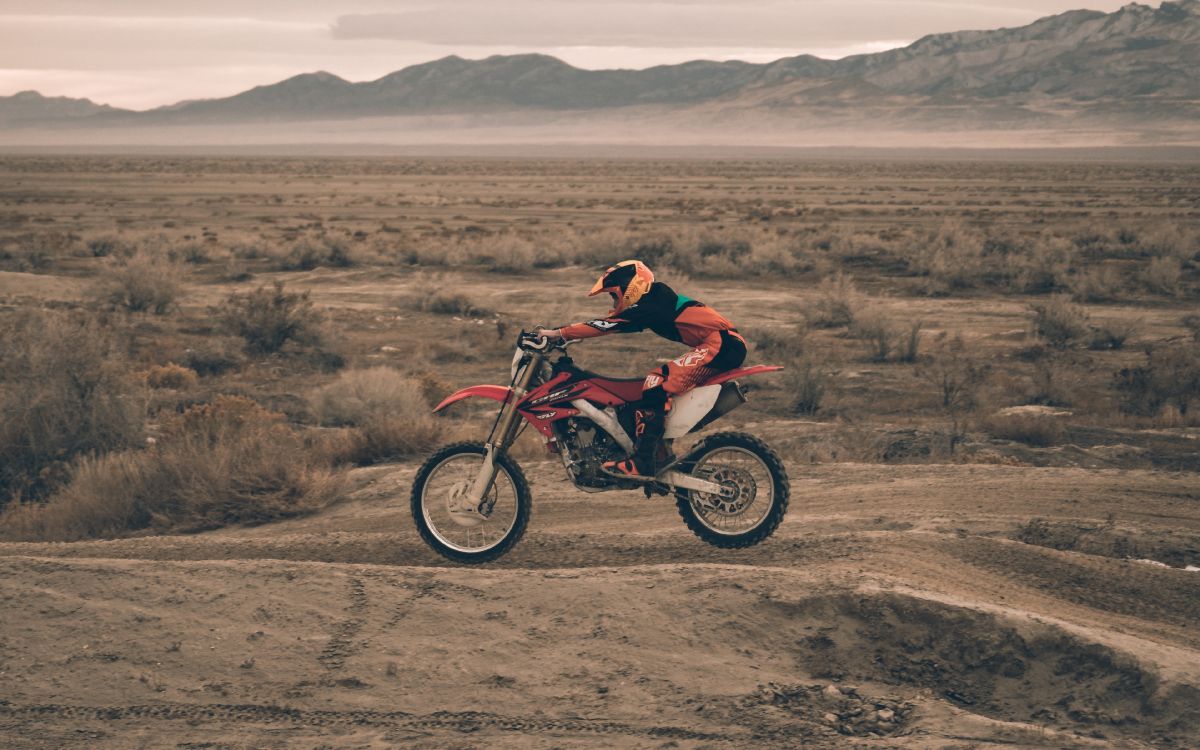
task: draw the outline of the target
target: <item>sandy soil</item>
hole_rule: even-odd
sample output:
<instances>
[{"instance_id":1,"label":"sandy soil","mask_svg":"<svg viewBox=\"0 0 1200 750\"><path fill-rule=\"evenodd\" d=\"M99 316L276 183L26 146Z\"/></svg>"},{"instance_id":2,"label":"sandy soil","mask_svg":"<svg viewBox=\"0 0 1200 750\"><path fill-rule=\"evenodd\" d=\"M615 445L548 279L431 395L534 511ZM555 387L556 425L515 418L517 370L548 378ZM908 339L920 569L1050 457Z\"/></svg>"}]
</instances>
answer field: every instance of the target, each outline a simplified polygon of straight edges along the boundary
<instances>
[{"instance_id":1,"label":"sandy soil","mask_svg":"<svg viewBox=\"0 0 1200 750\"><path fill-rule=\"evenodd\" d=\"M484 570L448 566L421 545L406 511L412 465L361 470L353 497L320 515L257 528L100 542L0 545L0 675L0 743L9 748L760 747L1193 747L1200 724L1200 572L1014 541L1018 527L1036 515L1051 529L1083 524L1152 539L1184 557L1200 548L1200 497L1193 476L1148 472L989 466L792 465L793 508L777 536L756 549L723 553L690 536L670 504L633 495L587 496L571 491L549 464L529 463L536 506L529 533L509 556Z\"/></svg>"}]
</instances>

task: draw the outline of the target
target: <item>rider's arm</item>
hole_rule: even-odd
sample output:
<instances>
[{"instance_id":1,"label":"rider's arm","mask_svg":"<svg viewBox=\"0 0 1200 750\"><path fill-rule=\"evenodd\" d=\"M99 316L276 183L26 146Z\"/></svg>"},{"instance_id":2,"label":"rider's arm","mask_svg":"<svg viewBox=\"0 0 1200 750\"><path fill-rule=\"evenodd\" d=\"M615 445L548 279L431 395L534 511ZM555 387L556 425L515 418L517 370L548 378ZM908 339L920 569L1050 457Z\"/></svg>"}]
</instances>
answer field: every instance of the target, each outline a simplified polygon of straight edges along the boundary
<instances>
[{"instance_id":1,"label":"rider's arm","mask_svg":"<svg viewBox=\"0 0 1200 750\"><path fill-rule=\"evenodd\" d=\"M626 318L609 317L565 326L556 330L548 330L544 332L552 335L556 334L565 340L572 341L597 337L615 333L629 333L643 330L644 326Z\"/></svg>"},{"instance_id":2,"label":"rider's arm","mask_svg":"<svg viewBox=\"0 0 1200 750\"><path fill-rule=\"evenodd\" d=\"M605 320L583 323L578 323L562 327L557 330L557 334L565 340L579 340L597 337L616 332L615 324L608 328L602 327L609 322Z\"/></svg>"},{"instance_id":3,"label":"rider's arm","mask_svg":"<svg viewBox=\"0 0 1200 750\"><path fill-rule=\"evenodd\" d=\"M546 334L557 334L565 340L574 341L602 336L615 333L635 333L645 330L649 324L653 310L643 305L634 305L617 314L611 314L607 317L569 325L555 330L545 330Z\"/></svg>"}]
</instances>

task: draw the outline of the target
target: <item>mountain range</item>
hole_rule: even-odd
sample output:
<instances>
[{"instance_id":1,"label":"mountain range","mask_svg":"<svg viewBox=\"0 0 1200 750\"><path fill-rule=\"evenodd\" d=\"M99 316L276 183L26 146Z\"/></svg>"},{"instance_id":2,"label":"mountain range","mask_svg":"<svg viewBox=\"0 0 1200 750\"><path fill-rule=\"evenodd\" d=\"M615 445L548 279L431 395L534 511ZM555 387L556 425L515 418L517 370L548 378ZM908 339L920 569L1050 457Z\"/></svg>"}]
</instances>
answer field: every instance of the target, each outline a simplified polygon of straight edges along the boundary
<instances>
[{"instance_id":1,"label":"mountain range","mask_svg":"<svg viewBox=\"0 0 1200 750\"><path fill-rule=\"evenodd\" d=\"M1021 28L933 34L900 49L833 60L802 55L765 63L695 61L640 70L583 70L546 55L527 54L468 60L453 56L399 70L374 81L354 83L327 72L307 73L225 98L189 101L146 111L123 110L81 99L53 98L29 91L0 99L0 129L198 125L295 122L414 116L545 114L556 120L615 115L630 121L741 123L760 121L776 127L804 127L864 121L876 126L952 128L1058 127L1124 122L1187 128L1200 120L1200 0L1175 0L1156 8L1132 3L1112 13L1078 10L1047 17Z\"/></svg>"}]
</instances>

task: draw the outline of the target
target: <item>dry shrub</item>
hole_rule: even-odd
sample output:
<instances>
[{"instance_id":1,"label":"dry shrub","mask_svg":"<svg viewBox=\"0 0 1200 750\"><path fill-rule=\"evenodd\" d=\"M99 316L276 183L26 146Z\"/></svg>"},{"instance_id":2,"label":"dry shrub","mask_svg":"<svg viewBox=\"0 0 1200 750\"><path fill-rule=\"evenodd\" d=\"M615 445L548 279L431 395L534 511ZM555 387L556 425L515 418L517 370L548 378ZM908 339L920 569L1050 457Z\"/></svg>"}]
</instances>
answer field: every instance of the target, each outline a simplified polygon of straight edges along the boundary
<instances>
[{"instance_id":1,"label":"dry shrub","mask_svg":"<svg viewBox=\"0 0 1200 750\"><path fill-rule=\"evenodd\" d=\"M924 325L922 321L918 320L910 323L909 327L897 355L897 360L906 363L914 363L918 361L922 326Z\"/></svg>"},{"instance_id":2,"label":"dry shrub","mask_svg":"<svg viewBox=\"0 0 1200 750\"><path fill-rule=\"evenodd\" d=\"M1194 230L1186 228L1177 223L1157 221L1152 224L1136 226L1119 226L1099 231L1091 227L1084 228L1074 238L1075 245L1090 257L1105 258L1139 259L1156 257L1161 258L1174 258L1184 261L1192 260L1200 250L1200 243Z\"/></svg>"},{"instance_id":3,"label":"dry shrub","mask_svg":"<svg viewBox=\"0 0 1200 750\"><path fill-rule=\"evenodd\" d=\"M881 363L892 359L899 362L912 363L917 361L919 355L920 333L923 323L919 321L911 322L906 330L903 326L895 324L880 311L869 311L858 315L850 329L850 335L867 343L867 360L873 362Z\"/></svg>"},{"instance_id":4,"label":"dry shrub","mask_svg":"<svg viewBox=\"0 0 1200 750\"><path fill-rule=\"evenodd\" d=\"M548 268L566 265L568 253L560 249L565 238L555 237L549 242L537 242L527 237L509 232L479 235L474 233L451 238L426 238L408 243L398 249L379 248L380 256L392 256L396 263L428 268L478 266L502 273L524 273L536 268Z\"/></svg>"},{"instance_id":5,"label":"dry shrub","mask_svg":"<svg viewBox=\"0 0 1200 750\"><path fill-rule=\"evenodd\" d=\"M896 346L900 333L883 314L876 312L869 312L856 316L849 333L855 337L867 343L867 357L868 361L880 363L887 361Z\"/></svg>"},{"instance_id":6,"label":"dry shrub","mask_svg":"<svg viewBox=\"0 0 1200 750\"><path fill-rule=\"evenodd\" d=\"M1117 373L1114 384L1121 397L1121 407L1125 412L1145 416L1155 416L1167 407L1175 409L1182 416L1187 416L1195 402L1200 399L1200 348L1191 342L1147 348L1145 366L1122 369Z\"/></svg>"},{"instance_id":7,"label":"dry shrub","mask_svg":"<svg viewBox=\"0 0 1200 750\"><path fill-rule=\"evenodd\" d=\"M812 416L820 410L825 395L829 374L816 366L810 360L803 360L789 368L785 381L785 387L791 394L791 410L794 414Z\"/></svg>"},{"instance_id":8,"label":"dry shrub","mask_svg":"<svg viewBox=\"0 0 1200 750\"><path fill-rule=\"evenodd\" d=\"M1200 343L1200 315L1194 314L1190 314L1180 320L1181 325L1189 331L1193 342Z\"/></svg>"},{"instance_id":9,"label":"dry shrub","mask_svg":"<svg viewBox=\"0 0 1200 750\"><path fill-rule=\"evenodd\" d=\"M1095 351L1122 349L1138 330L1134 324L1121 321L1114 322L1092 327L1088 348Z\"/></svg>"},{"instance_id":10,"label":"dry shrub","mask_svg":"<svg viewBox=\"0 0 1200 750\"><path fill-rule=\"evenodd\" d=\"M1063 417L1046 414L1030 413L997 413L981 419L979 425L982 430L995 438L1013 441L1039 447L1051 446L1060 443L1067 429Z\"/></svg>"},{"instance_id":11,"label":"dry shrub","mask_svg":"<svg viewBox=\"0 0 1200 750\"><path fill-rule=\"evenodd\" d=\"M196 372L188 368L172 363L164 365L151 367L144 373L145 381L148 386L155 389L169 389L178 390L193 387L198 384L198 377Z\"/></svg>"},{"instance_id":12,"label":"dry shrub","mask_svg":"<svg viewBox=\"0 0 1200 750\"><path fill-rule=\"evenodd\" d=\"M184 351L183 364L201 376L219 375L223 373L240 367L243 362L242 349L244 344L236 337L207 337Z\"/></svg>"},{"instance_id":13,"label":"dry shrub","mask_svg":"<svg viewBox=\"0 0 1200 750\"><path fill-rule=\"evenodd\" d=\"M175 307L176 301L182 290L182 275L177 264L165 257L145 250L126 258L114 260L103 270L100 280L99 291L102 300L114 308L135 312L151 312L155 314L165 314Z\"/></svg>"},{"instance_id":14,"label":"dry shrub","mask_svg":"<svg viewBox=\"0 0 1200 750\"><path fill-rule=\"evenodd\" d=\"M839 272L834 275L823 279L818 287L817 296L806 304L804 315L809 326L820 328L829 328L850 326L861 309L863 304L862 296L855 285L852 278L844 273Z\"/></svg>"},{"instance_id":15,"label":"dry shrub","mask_svg":"<svg viewBox=\"0 0 1200 750\"><path fill-rule=\"evenodd\" d=\"M724 278L754 276L771 274L787 276L810 267L798 257L794 240L774 230L740 227L725 229L684 230L667 243L660 243L650 249L663 249L659 261L688 275Z\"/></svg>"},{"instance_id":16,"label":"dry shrub","mask_svg":"<svg viewBox=\"0 0 1200 750\"><path fill-rule=\"evenodd\" d=\"M368 465L426 453L439 443L443 434L441 425L431 417L415 420L395 415L381 415L361 426L352 434L347 453L340 457L345 462L360 465Z\"/></svg>"},{"instance_id":17,"label":"dry shrub","mask_svg":"<svg viewBox=\"0 0 1200 750\"><path fill-rule=\"evenodd\" d=\"M1042 350L1034 365L1031 381L1032 387L1026 399L1028 404L1061 407L1072 406L1074 399L1070 391L1071 386L1078 386L1078 379L1071 370L1068 362L1046 350Z\"/></svg>"},{"instance_id":18,"label":"dry shrub","mask_svg":"<svg viewBox=\"0 0 1200 750\"><path fill-rule=\"evenodd\" d=\"M510 234L501 234L494 237L475 241L473 261L488 267L494 271L506 273L517 273L529 271L536 267L548 267L561 264L561 258L551 256L543 249L537 247L527 239Z\"/></svg>"},{"instance_id":19,"label":"dry shrub","mask_svg":"<svg viewBox=\"0 0 1200 750\"><path fill-rule=\"evenodd\" d=\"M279 269L285 271L308 271L322 266L340 268L353 267L359 262L350 249L342 242L327 237L303 238L285 255L278 262Z\"/></svg>"},{"instance_id":20,"label":"dry shrub","mask_svg":"<svg viewBox=\"0 0 1200 750\"><path fill-rule=\"evenodd\" d=\"M970 226L957 222L946 222L933 234L918 241L918 245L910 254L910 267L919 275L927 277L931 283L927 292L939 292L965 289L975 287L984 279L987 266L985 255L985 238L982 233Z\"/></svg>"},{"instance_id":21,"label":"dry shrub","mask_svg":"<svg viewBox=\"0 0 1200 750\"><path fill-rule=\"evenodd\" d=\"M425 384L420 380L407 377L388 367L376 367L368 369L344 372L332 383L315 391L310 400L314 412L323 424L334 426L351 426L357 428L344 443L338 459L361 465L426 452L437 442L441 435L441 425L432 412L425 394Z\"/></svg>"},{"instance_id":22,"label":"dry shrub","mask_svg":"<svg viewBox=\"0 0 1200 750\"><path fill-rule=\"evenodd\" d=\"M936 388L942 408L949 412L957 413L973 409L977 402L979 392L987 378L989 368L970 353L960 334L941 342L939 346L917 370L917 374Z\"/></svg>"},{"instance_id":23,"label":"dry shrub","mask_svg":"<svg viewBox=\"0 0 1200 750\"><path fill-rule=\"evenodd\" d=\"M1068 240L1057 237L1050 237L1029 248L1026 252L1010 256L1008 275L1014 278L1016 290L1028 294L1044 294L1061 291L1067 288L1071 280L1070 271L1075 261L1076 249L1073 243Z\"/></svg>"},{"instance_id":24,"label":"dry shrub","mask_svg":"<svg viewBox=\"0 0 1200 750\"><path fill-rule=\"evenodd\" d=\"M0 261L4 261L4 267L19 271L42 271L51 267L56 261L68 255L70 248L79 238L66 232L51 231L17 235L13 237L6 237L0 240Z\"/></svg>"},{"instance_id":25,"label":"dry shrub","mask_svg":"<svg viewBox=\"0 0 1200 750\"><path fill-rule=\"evenodd\" d=\"M787 359L793 359L802 356L805 351L808 332L807 327L802 324L793 326L784 326L773 328L750 329L744 332L747 341L751 343L755 350L760 356Z\"/></svg>"},{"instance_id":26,"label":"dry shrub","mask_svg":"<svg viewBox=\"0 0 1200 750\"><path fill-rule=\"evenodd\" d=\"M4 518L5 535L11 538L58 540L119 536L143 530L165 531L170 530L192 531L242 523L257 523L304 514L329 504L341 489L341 478L306 448L303 437L283 423L282 415L266 411L248 399L223 396L211 404L192 407L165 425L162 436L148 450L120 452L80 459L73 468L71 482L44 504L27 504L9 509Z\"/></svg>"},{"instance_id":27,"label":"dry shrub","mask_svg":"<svg viewBox=\"0 0 1200 750\"><path fill-rule=\"evenodd\" d=\"M212 248L200 242L187 242L181 245L171 247L167 252L168 258L172 261L200 265L212 262L213 258Z\"/></svg>"},{"instance_id":28,"label":"dry shrub","mask_svg":"<svg viewBox=\"0 0 1200 750\"><path fill-rule=\"evenodd\" d=\"M677 237L664 233L649 234L643 231L607 227L597 231L580 234L574 238L572 254L574 262L603 267L625 259L640 259L654 269L668 262L673 258Z\"/></svg>"},{"instance_id":29,"label":"dry shrub","mask_svg":"<svg viewBox=\"0 0 1200 750\"><path fill-rule=\"evenodd\" d=\"M493 314L490 310L476 305L466 293L446 291L442 282L436 278L427 282L418 283L419 290L397 301L399 306L416 311L444 315L450 315L476 318L489 316Z\"/></svg>"},{"instance_id":30,"label":"dry shrub","mask_svg":"<svg viewBox=\"0 0 1200 750\"><path fill-rule=\"evenodd\" d=\"M1056 348L1066 348L1089 337L1090 331L1087 315L1083 308L1070 302L1066 296L1059 295L1045 302L1032 305L1031 309L1034 314L1033 325L1034 333L1049 345Z\"/></svg>"},{"instance_id":31,"label":"dry shrub","mask_svg":"<svg viewBox=\"0 0 1200 750\"><path fill-rule=\"evenodd\" d=\"M430 412L421 381L403 375L390 367L380 366L367 369L351 370L342 373L331 383L315 391L310 398L313 411L322 424L333 426L361 425L380 415L397 414L413 418L428 416Z\"/></svg>"},{"instance_id":32,"label":"dry shrub","mask_svg":"<svg viewBox=\"0 0 1200 750\"><path fill-rule=\"evenodd\" d=\"M276 281L272 288L262 287L245 294L232 293L224 303L212 311L229 334L241 337L250 351L258 353L271 353L279 351L290 342L303 346L317 346L321 341L322 314L314 308L308 293L287 293L283 283Z\"/></svg>"},{"instance_id":33,"label":"dry shrub","mask_svg":"<svg viewBox=\"0 0 1200 750\"><path fill-rule=\"evenodd\" d=\"M1142 228L1137 231L1137 245L1142 254L1157 258L1169 258L1181 261L1193 260L1200 251L1200 238L1194 230L1186 228L1177 223L1157 222L1147 228Z\"/></svg>"},{"instance_id":34,"label":"dry shrub","mask_svg":"<svg viewBox=\"0 0 1200 750\"><path fill-rule=\"evenodd\" d=\"M1124 291L1124 276L1115 268L1108 265L1099 265L1082 271L1073 276L1068 283L1073 296L1076 301L1088 303L1097 303L1110 302L1120 299Z\"/></svg>"},{"instance_id":35,"label":"dry shrub","mask_svg":"<svg viewBox=\"0 0 1200 750\"><path fill-rule=\"evenodd\" d=\"M103 235L90 238L85 242L85 247L88 253L93 257L106 257L120 253L127 247L118 237L110 235Z\"/></svg>"},{"instance_id":36,"label":"dry shrub","mask_svg":"<svg viewBox=\"0 0 1200 750\"><path fill-rule=\"evenodd\" d=\"M43 497L64 477L68 466L77 456L124 448L140 442L145 403L132 379L125 376L125 359L117 335L94 320L42 311L17 312L0 330L0 505L13 498L26 499Z\"/></svg>"},{"instance_id":37,"label":"dry shrub","mask_svg":"<svg viewBox=\"0 0 1200 750\"><path fill-rule=\"evenodd\" d=\"M1166 296L1178 296L1181 290L1182 265L1179 259L1174 257L1156 257L1151 259L1149 263L1143 271L1140 278L1142 285L1150 292Z\"/></svg>"}]
</instances>

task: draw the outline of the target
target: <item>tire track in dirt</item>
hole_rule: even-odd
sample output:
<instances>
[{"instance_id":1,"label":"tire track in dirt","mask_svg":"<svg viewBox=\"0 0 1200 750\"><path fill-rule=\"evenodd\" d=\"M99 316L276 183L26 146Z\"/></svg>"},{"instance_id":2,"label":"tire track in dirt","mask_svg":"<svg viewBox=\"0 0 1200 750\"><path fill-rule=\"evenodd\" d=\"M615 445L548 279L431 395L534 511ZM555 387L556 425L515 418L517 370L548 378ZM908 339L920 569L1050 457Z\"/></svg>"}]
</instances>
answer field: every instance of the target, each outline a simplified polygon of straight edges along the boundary
<instances>
[{"instance_id":1,"label":"tire track in dirt","mask_svg":"<svg viewBox=\"0 0 1200 750\"><path fill-rule=\"evenodd\" d=\"M389 728L440 729L469 733L484 730L511 732L555 732L591 735L621 735L684 740L734 740L731 735L700 731L673 726L651 726L641 727L626 723L578 718L542 718L515 716L473 711L440 711L424 715L398 711L349 710L310 710L258 704L219 704L197 705L172 703L119 706L84 706L60 704L17 705L0 700L0 716L15 720L61 719L110 722L134 720L180 721L194 723L294 725L308 727L376 726Z\"/></svg>"},{"instance_id":2,"label":"tire track in dirt","mask_svg":"<svg viewBox=\"0 0 1200 750\"><path fill-rule=\"evenodd\" d=\"M1054 597L1100 611L1187 627L1193 626L1200 617L1200 575L1179 570L1151 567L1133 561L1119 560L1075 552L1060 551L1012 541L975 538L968 540L943 541L943 547L948 554L986 573L1050 594Z\"/></svg>"},{"instance_id":3,"label":"tire track in dirt","mask_svg":"<svg viewBox=\"0 0 1200 750\"><path fill-rule=\"evenodd\" d=\"M545 533L527 535L509 554L485 567L489 569L528 569L618 567L682 563L720 563L797 566L837 559L858 559L868 546L861 537L851 533L771 538L758 547L740 550L724 550L711 547L682 530L668 534L593 533L584 535ZM437 568L455 566L431 551L415 534L346 534L331 540L328 535L305 535L247 540L217 537L169 540L169 546L156 545L140 539L100 543L77 543L72 546L35 544L0 545L0 557L47 557L189 561L212 560L276 560Z\"/></svg>"},{"instance_id":4,"label":"tire track in dirt","mask_svg":"<svg viewBox=\"0 0 1200 750\"><path fill-rule=\"evenodd\" d=\"M383 624L383 628L388 629L395 626L411 614L417 604L424 599L447 600L446 592L458 594L477 600L485 598L483 590L443 580L438 580L429 574L422 574L413 580L389 581L393 587L405 592L404 596L394 603L390 617Z\"/></svg>"},{"instance_id":5,"label":"tire track in dirt","mask_svg":"<svg viewBox=\"0 0 1200 750\"><path fill-rule=\"evenodd\" d=\"M335 671L343 668L346 659L356 651L354 640L366 623L365 615L369 602L363 581L358 578L352 578L349 585L349 604L346 608L346 613L352 616L337 625L328 644L318 657L318 661L328 670Z\"/></svg>"}]
</instances>

